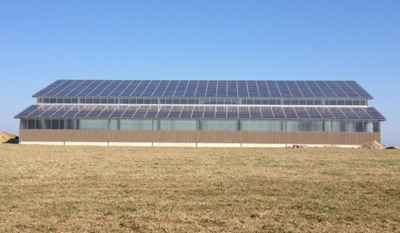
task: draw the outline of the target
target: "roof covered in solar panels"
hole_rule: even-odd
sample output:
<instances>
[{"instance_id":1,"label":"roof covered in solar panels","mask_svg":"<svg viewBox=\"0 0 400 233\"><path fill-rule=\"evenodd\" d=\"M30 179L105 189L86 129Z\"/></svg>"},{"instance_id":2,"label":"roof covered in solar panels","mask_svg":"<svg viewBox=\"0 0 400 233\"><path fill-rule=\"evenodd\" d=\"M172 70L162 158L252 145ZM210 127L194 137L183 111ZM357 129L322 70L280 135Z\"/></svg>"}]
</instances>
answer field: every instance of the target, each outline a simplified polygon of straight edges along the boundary
<instances>
[{"instance_id":1,"label":"roof covered in solar panels","mask_svg":"<svg viewBox=\"0 0 400 233\"><path fill-rule=\"evenodd\" d=\"M242 98L252 97L267 98L349 98L374 99L373 97L358 84L354 81L284 81L262 80L178 80L57 80L42 90L33 95L33 97L105 97L174 97L178 98L185 97L191 97Z\"/></svg>"}]
</instances>

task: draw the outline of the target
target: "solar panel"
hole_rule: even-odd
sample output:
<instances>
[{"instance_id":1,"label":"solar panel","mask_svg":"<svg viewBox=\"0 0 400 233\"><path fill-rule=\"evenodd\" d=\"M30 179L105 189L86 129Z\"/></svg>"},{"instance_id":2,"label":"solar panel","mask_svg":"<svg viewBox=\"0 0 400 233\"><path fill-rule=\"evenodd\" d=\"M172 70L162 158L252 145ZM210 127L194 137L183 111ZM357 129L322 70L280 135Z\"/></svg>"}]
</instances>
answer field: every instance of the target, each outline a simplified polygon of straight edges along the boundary
<instances>
[{"instance_id":1,"label":"solar panel","mask_svg":"<svg viewBox=\"0 0 400 233\"><path fill-rule=\"evenodd\" d=\"M259 91L258 88L256 81L247 81L248 87L249 98L250 97L260 97Z\"/></svg>"},{"instance_id":2,"label":"solar panel","mask_svg":"<svg viewBox=\"0 0 400 233\"><path fill-rule=\"evenodd\" d=\"M228 107L227 112L227 118L231 118L236 119L238 118L238 108L236 107Z\"/></svg>"},{"instance_id":3,"label":"solar panel","mask_svg":"<svg viewBox=\"0 0 400 233\"><path fill-rule=\"evenodd\" d=\"M294 109L298 118L301 119L307 119L311 118L308 112L305 107L295 107Z\"/></svg>"},{"instance_id":4,"label":"solar panel","mask_svg":"<svg viewBox=\"0 0 400 233\"><path fill-rule=\"evenodd\" d=\"M204 107L197 107L197 106L193 108L193 112L191 118L196 118L200 119L203 118L204 111Z\"/></svg>"},{"instance_id":5,"label":"solar panel","mask_svg":"<svg viewBox=\"0 0 400 233\"><path fill-rule=\"evenodd\" d=\"M334 92L337 97L339 97L344 98L349 97L337 84L335 81L325 81L325 82L329 87L332 91L333 92Z\"/></svg>"},{"instance_id":6,"label":"solar panel","mask_svg":"<svg viewBox=\"0 0 400 233\"><path fill-rule=\"evenodd\" d=\"M98 117L103 111L105 107L103 106L97 106L91 110L86 116L87 117Z\"/></svg>"},{"instance_id":7,"label":"solar panel","mask_svg":"<svg viewBox=\"0 0 400 233\"><path fill-rule=\"evenodd\" d=\"M321 119L323 118L320 113L316 107L307 107L305 108L308 114L311 119Z\"/></svg>"},{"instance_id":8,"label":"solar panel","mask_svg":"<svg viewBox=\"0 0 400 233\"><path fill-rule=\"evenodd\" d=\"M58 93L64 90L64 89L68 89L69 87L73 82L73 80L68 80L64 82L56 87L53 88L53 89L46 93L46 95L51 96L57 96L57 92Z\"/></svg>"},{"instance_id":9,"label":"solar panel","mask_svg":"<svg viewBox=\"0 0 400 233\"><path fill-rule=\"evenodd\" d=\"M171 106L163 106L159 111L156 117L159 118L167 118L171 109Z\"/></svg>"},{"instance_id":10,"label":"solar panel","mask_svg":"<svg viewBox=\"0 0 400 233\"><path fill-rule=\"evenodd\" d=\"M78 94L90 84L94 81L92 80L85 80L82 82L76 87L72 89L67 89L70 91L65 95L68 96L78 96ZM48 96L50 95L46 95L44 96Z\"/></svg>"},{"instance_id":11,"label":"solar panel","mask_svg":"<svg viewBox=\"0 0 400 233\"><path fill-rule=\"evenodd\" d=\"M180 81L175 92L174 97L182 97L184 96L188 86L189 81L185 80L181 81Z\"/></svg>"},{"instance_id":12,"label":"solar panel","mask_svg":"<svg viewBox=\"0 0 400 233\"><path fill-rule=\"evenodd\" d=\"M127 107L125 111L122 113L121 118L132 118L136 112L137 110L138 112L139 107L135 106L130 106L128 107Z\"/></svg>"},{"instance_id":13,"label":"solar panel","mask_svg":"<svg viewBox=\"0 0 400 233\"><path fill-rule=\"evenodd\" d=\"M36 111L39 106L37 105L32 105L30 106L16 115L15 117L28 117L31 113Z\"/></svg>"},{"instance_id":14,"label":"solar panel","mask_svg":"<svg viewBox=\"0 0 400 233\"><path fill-rule=\"evenodd\" d=\"M107 95L110 96L120 96L120 95L126 88L131 82L130 80L126 80L128 81L124 81L117 83L114 84L116 85L109 85L115 87L113 91ZM91 95L93 95L92 92Z\"/></svg>"},{"instance_id":15,"label":"solar panel","mask_svg":"<svg viewBox=\"0 0 400 233\"><path fill-rule=\"evenodd\" d=\"M128 107L126 106L116 106L114 110L110 113L109 117L112 118L120 118L125 111L126 111Z\"/></svg>"},{"instance_id":16,"label":"solar panel","mask_svg":"<svg viewBox=\"0 0 400 233\"><path fill-rule=\"evenodd\" d=\"M160 81L158 85L155 89L151 96L156 97L164 96L163 95L163 94L170 81L165 80L161 80L163 81Z\"/></svg>"},{"instance_id":17,"label":"solar panel","mask_svg":"<svg viewBox=\"0 0 400 233\"><path fill-rule=\"evenodd\" d=\"M373 99L373 97L367 92L357 83L354 81L342 81L345 83L354 91L362 98L371 99Z\"/></svg>"},{"instance_id":18,"label":"solar panel","mask_svg":"<svg viewBox=\"0 0 400 233\"><path fill-rule=\"evenodd\" d=\"M210 107L206 106L204 112L203 118L215 118L215 113L216 111L215 107Z\"/></svg>"},{"instance_id":19,"label":"solar panel","mask_svg":"<svg viewBox=\"0 0 400 233\"><path fill-rule=\"evenodd\" d=\"M285 119L287 118L284 111L282 107L271 107L271 108L273 112L274 118L281 119Z\"/></svg>"},{"instance_id":20,"label":"solar panel","mask_svg":"<svg viewBox=\"0 0 400 233\"><path fill-rule=\"evenodd\" d=\"M189 81L187 88L184 94L185 97L194 97L196 92L199 81L195 80L190 80L192 81Z\"/></svg>"},{"instance_id":21,"label":"solar panel","mask_svg":"<svg viewBox=\"0 0 400 233\"><path fill-rule=\"evenodd\" d=\"M346 115L344 115L344 113L339 109L341 108L335 107L331 107L333 108L329 108L330 112L331 112L335 119L347 119Z\"/></svg>"},{"instance_id":22,"label":"solar panel","mask_svg":"<svg viewBox=\"0 0 400 233\"><path fill-rule=\"evenodd\" d=\"M365 110L365 108L352 108L352 109L357 116L361 119L372 119L372 118Z\"/></svg>"},{"instance_id":23,"label":"solar panel","mask_svg":"<svg viewBox=\"0 0 400 233\"><path fill-rule=\"evenodd\" d=\"M266 81L257 81L258 91L259 91L260 97L271 97L268 87L266 83Z\"/></svg>"},{"instance_id":24,"label":"solar panel","mask_svg":"<svg viewBox=\"0 0 400 233\"><path fill-rule=\"evenodd\" d=\"M54 112L51 116L51 117L55 118L59 117L63 117L69 110L69 108L67 108L64 106L59 106L57 111Z\"/></svg>"},{"instance_id":25,"label":"solar panel","mask_svg":"<svg viewBox=\"0 0 400 233\"><path fill-rule=\"evenodd\" d=\"M356 113L351 109L353 108L340 108L340 109L345 115L347 119L360 119Z\"/></svg>"},{"instance_id":26,"label":"solar panel","mask_svg":"<svg viewBox=\"0 0 400 233\"><path fill-rule=\"evenodd\" d=\"M114 81L110 83L111 84L107 86L100 95L103 96L112 96L111 93L120 85L122 81L120 80L114 80ZM91 93L89 93L88 96L91 96Z\"/></svg>"},{"instance_id":27,"label":"solar panel","mask_svg":"<svg viewBox=\"0 0 400 233\"><path fill-rule=\"evenodd\" d=\"M292 107L287 107L282 109L284 109L284 112L286 116L286 118L291 119L297 119L299 118L297 114L296 113L295 109Z\"/></svg>"},{"instance_id":28,"label":"solar panel","mask_svg":"<svg viewBox=\"0 0 400 233\"><path fill-rule=\"evenodd\" d=\"M171 109L170 114L169 112L168 118L179 118L182 110L182 106L173 106Z\"/></svg>"},{"instance_id":29,"label":"solar panel","mask_svg":"<svg viewBox=\"0 0 400 233\"><path fill-rule=\"evenodd\" d=\"M147 112L145 116L145 118L156 118L157 114L158 114L158 110L157 107L153 106L151 106L149 110Z\"/></svg>"},{"instance_id":30,"label":"solar panel","mask_svg":"<svg viewBox=\"0 0 400 233\"><path fill-rule=\"evenodd\" d=\"M290 90L287 85L286 82L282 81L278 81L277 84L277 85L279 89L280 94L281 92L282 97L293 97L293 95L292 95Z\"/></svg>"},{"instance_id":31,"label":"solar panel","mask_svg":"<svg viewBox=\"0 0 400 233\"><path fill-rule=\"evenodd\" d=\"M84 80L70 80L69 84L64 83L61 88L58 88L59 91L52 96L64 96L70 92L70 90L74 89L75 88L80 85L83 81Z\"/></svg>"},{"instance_id":32,"label":"solar panel","mask_svg":"<svg viewBox=\"0 0 400 233\"><path fill-rule=\"evenodd\" d=\"M315 81L305 81L305 83L308 87L314 96L320 98L325 98L326 96L322 91Z\"/></svg>"},{"instance_id":33,"label":"solar panel","mask_svg":"<svg viewBox=\"0 0 400 233\"><path fill-rule=\"evenodd\" d=\"M254 119L259 118L263 118L262 113L261 115L260 107L249 107L250 113L250 118Z\"/></svg>"},{"instance_id":34,"label":"solar panel","mask_svg":"<svg viewBox=\"0 0 400 233\"><path fill-rule=\"evenodd\" d=\"M52 83L43 89L33 95L33 97L44 96L46 96L47 93L58 86L63 84L64 83L68 81L72 81L70 80L56 80L56 81Z\"/></svg>"},{"instance_id":35,"label":"solar panel","mask_svg":"<svg viewBox=\"0 0 400 233\"><path fill-rule=\"evenodd\" d=\"M262 107L260 108L261 110L262 118L272 119L276 117L274 115L271 107Z\"/></svg>"},{"instance_id":36,"label":"solar panel","mask_svg":"<svg viewBox=\"0 0 400 233\"><path fill-rule=\"evenodd\" d=\"M160 82L159 80L152 80L143 91L140 96L143 97L151 97L158 86L159 86Z\"/></svg>"},{"instance_id":37,"label":"solar panel","mask_svg":"<svg viewBox=\"0 0 400 233\"><path fill-rule=\"evenodd\" d=\"M82 117L80 118L86 117L86 115L90 113L90 111L96 106L86 105L84 107L79 109L79 110L74 116L75 118Z\"/></svg>"},{"instance_id":38,"label":"solar panel","mask_svg":"<svg viewBox=\"0 0 400 233\"><path fill-rule=\"evenodd\" d=\"M379 112L374 108L372 107L367 108L365 109L368 114L373 118L371 119L378 120L386 120L386 118Z\"/></svg>"},{"instance_id":39,"label":"solar panel","mask_svg":"<svg viewBox=\"0 0 400 233\"><path fill-rule=\"evenodd\" d=\"M301 93L304 97L314 97L314 95L308 86L305 81L296 81L296 83Z\"/></svg>"},{"instance_id":40,"label":"solar panel","mask_svg":"<svg viewBox=\"0 0 400 233\"><path fill-rule=\"evenodd\" d=\"M217 88L217 92L216 96L219 97L227 97L227 81L218 81Z\"/></svg>"},{"instance_id":41,"label":"solar panel","mask_svg":"<svg viewBox=\"0 0 400 233\"><path fill-rule=\"evenodd\" d=\"M344 95L345 95L351 98L359 98L360 96L355 92L344 82L337 81L336 83L339 88L343 91ZM342 97L341 95L340 97Z\"/></svg>"},{"instance_id":42,"label":"solar panel","mask_svg":"<svg viewBox=\"0 0 400 233\"><path fill-rule=\"evenodd\" d=\"M286 83L289 89L291 94L293 95L291 96L298 97L304 97L302 93L298 87L297 83L294 81L286 81Z\"/></svg>"},{"instance_id":43,"label":"solar panel","mask_svg":"<svg viewBox=\"0 0 400 233\"><path fill-rule=\"evenodd\" d=\"M238 93L238 97L249 97L248 89L247 84L247 82L245 81L237 81Z\"/></svg>"},{"instance_id":44,"label":"solar panel","mask_svg":"<svg viewBox=\"0 0 400 233\"><path fill-rule=\"evenodd\" d=\"M316 107L316 110L319 112L323 119L335 119L335 118L329 109L329 107Z\"/></svg>"},{"instance_id":45,"label":"solar panel","mask_svg":"<svg viewBox=\"0 0 400 233\"><path fill-rule=\"evenodd\" d=\"M111 80L106 80L104 81L90 92L89 95L92 96L101 96L99 95L105 96L103 95L102 95L104 90L114 81Z\"/></svg>"},{"instance_id":46,"label":"solar panel","mask_svg":"<svg viewBox=\"0 0 400 233\"><path fill-rule=\"evenodd\" d=\"M148 111L150 107L148 106L142 106L138 108L138 109L133 116L135 118L143 118L146 114Z\"/></svg>"},{"instance_id":47,"label":"solar panel","mask_svg":"<svg viewBox=\"0 0 400 233\"><path fill-rule=\"evenodd\" d=\"M239 118L250 118L249 108L247 107L240 107L239 110Z\"/></svg>"},{"instance_id":48,"label":"solar panel","mask_svg":"<svg viewBox=\"0 0 400 233\"><path fill-rule=\"evenodd\" d=\"M217 81L209 81L208 84L207 88L206 97L216 97L217 89Z\"/></svg>"},{"instance_id":49,"label":"solar panel","mask_svg":"<svg viewBox=\"0 0 400 233\"><path fill-rule=\"evenodd\" d=\"M227 108L225 107L216 107L215 119L216 118L227 118Z\"/></svg>"},{"instance_id":50,"label":"solar panel","mask_svg":"<svg viewBox=\"0 0 400 233\"><path fill-rule=\"evenodd\" d=\"M85 106L75 106L69 107L71 106L67 106L65 107L70 109L62 116L65 117L73 117Z\"/></svg>"},{"instance_id":51,"label":"solar panel","mask_svg":"<svg viewBox=\"0 0 400 233\"><path fill-rule=\"evenodd\" d=\"M152 81L146 80L144 80L140 82L135 89L130 95L131 96L137 97L141 96L145 89L149 84Z\"/></svg>"},{"instance_id":52,"label":"solar panel","mask_svg":"<svg viewBox=\"0 0 400 233\"><path fill-rule=\"evenodd\" d=\"M326 97L331 98L336 98L337 96L327 84L325 81L315 81L315 82L318 87Z\"/></svg>"},{"instance_id":53,"label":"solar panel","mask_svg":"<svg viewBox=\"0 0 400 233\"><path fill-rule=\"evenodd\" d=\"M184 108L183 106L181 113L180 118L191 118L193 110L193 106L185 106Z\"/></svg>"},{"instance_id":54,"label":"solar panel","mask_svg":"<svg viewBox=\"0 0 400 233\"><path fill-rule=\"evenodd\" d=\"M238 97L238 91L237 82L235 81L228 81L228 86L227 97Z\"/></svg>"},{"instance_id":55,"label":"solar panel","mask_svg":"<svg viewBox=\"0 0 400 233\"><path fill-rule=\"evenodd\" d=\"M115 106L109 105L111 106L99 106L99 112L97 116L97 117L101 118L105 118L109 117L110 114L115 110Z\"/></svg>"},{"instance_id":56,"label":"solar panel","mask_svg":"<svg viewBox=\"0 0 400 233\"><path fill-rule=\"evenodd\" d=\"M103 80L96 80L94 81L81 91L78 95L81 96L88 96L90 92L91 92L103 82L105 81Z\"/></svg>"},{"instance_id":57,"label":"solar panel","mask_svg":"<svg viewBox=\"0 0 400 233\"><path fill-rule=\"evenodd\" d=\"M180 81L176 80L174 80L170 82L163 96L172 97L173 97L178 87L178 85Z\"/></svg>"},{"instance_id":58,"label":"solar panel","mask_svg":"<svg viewBox=\"0 0 400 233\"><path fill-rule=\"evenodd\" d=\"M276 81L266 81L267 86L270 93L271 97L282 97L282 96L277 85Z\"/></svg>"}]
</instances>

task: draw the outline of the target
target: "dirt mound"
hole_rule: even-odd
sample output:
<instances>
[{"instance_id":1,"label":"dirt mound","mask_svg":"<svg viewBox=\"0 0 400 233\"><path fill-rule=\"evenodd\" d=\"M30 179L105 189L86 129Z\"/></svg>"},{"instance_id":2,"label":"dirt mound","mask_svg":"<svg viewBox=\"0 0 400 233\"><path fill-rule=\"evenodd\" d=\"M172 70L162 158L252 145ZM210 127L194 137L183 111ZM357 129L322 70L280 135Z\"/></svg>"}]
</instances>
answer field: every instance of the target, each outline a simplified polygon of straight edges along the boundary
<instances>
[{"instance_id":1,"label":"dirt mound","mask_svg":"<svg viewBox=\"0 0 400 233\"><path fill-rule=\"evenodd\" d=\"M5 132L0 132L0 142L3 143L18 143L18 137L16 135L3 131Z\"/></svg>"},{"instance_id":2,"label":"dirt mound","mask_svg":"<svg viewBox=\"0 0 400 233\"><path fill-rule=\"evenodd\" d=\"M381 144L380 143L376 141L371 141L373 142L368 142L360 146L361 149L385 149L386 147Z\"/></svg>"}]
</instances>

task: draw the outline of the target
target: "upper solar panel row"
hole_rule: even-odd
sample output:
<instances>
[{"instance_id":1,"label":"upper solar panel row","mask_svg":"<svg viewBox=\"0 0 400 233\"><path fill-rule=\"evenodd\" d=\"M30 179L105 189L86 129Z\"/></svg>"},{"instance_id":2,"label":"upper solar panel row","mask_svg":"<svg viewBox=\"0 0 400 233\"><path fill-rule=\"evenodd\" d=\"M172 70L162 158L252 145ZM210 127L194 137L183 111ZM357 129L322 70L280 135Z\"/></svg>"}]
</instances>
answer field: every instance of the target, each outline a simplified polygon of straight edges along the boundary
<instances>
[{"instance_id":1,"label":"upper solar panel row","mask_svg":"<svg viewBox=\"0 0 400 233\"><path fill-rule=\"evenodd\" d=\"M32 105L14 117L23 118L27 117L38 118L185 118L194 118L198 119L209 118L222 118L241 119L248 118L279 119L326 119L349 120L387 120L374 108L348 107L251 107L243 106L239 107L229 106L160 106L133 105Z\"/></svg>"},{"instance_id":2,"label":"upper solar panel row","mask_svg":"<svg viewBox=\"0 0 400 233\"><path fill-rule=\"evenodd\" d=\"M267 81L255 80L251 81L239 80L214 81L206 80L58 80L32 96L34 97L53 96L65 96L69 97L76 96L84 96L127 97L131 96L136 97L208 97L225 98L230 97L234 98L241 97L304 98L353 98L372 99L373 97L354 81Z\"/></svg>"}]
</instances>

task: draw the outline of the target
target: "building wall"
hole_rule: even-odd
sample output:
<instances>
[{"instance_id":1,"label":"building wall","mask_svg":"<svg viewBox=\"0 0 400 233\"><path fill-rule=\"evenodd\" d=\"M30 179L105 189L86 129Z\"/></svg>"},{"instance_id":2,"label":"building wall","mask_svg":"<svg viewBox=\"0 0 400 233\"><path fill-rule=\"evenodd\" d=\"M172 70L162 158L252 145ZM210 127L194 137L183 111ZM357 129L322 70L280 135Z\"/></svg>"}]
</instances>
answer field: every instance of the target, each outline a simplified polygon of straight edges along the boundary
<instances>
[{"instance_id":1,"label":"building wall","mask_svg":"<svg viewBox=\"0 0 400 233\"><path fill-rule=\"evenodd\" d=\"M380 142L380 133L320 132L262 132L228 131L161 131L103 130L38 130L20 129L20 142L53 142L57 141L68 142L159 142L192 143L246 143L269 144L325 144L358 145L374 140Z\"/></svg>"}]
</instances>

